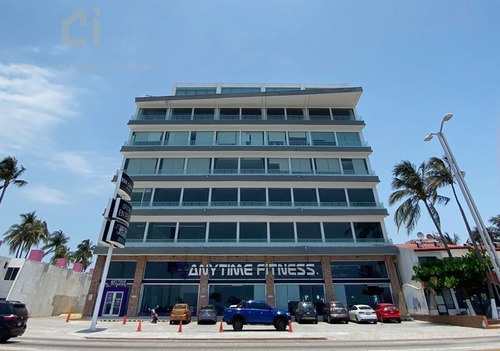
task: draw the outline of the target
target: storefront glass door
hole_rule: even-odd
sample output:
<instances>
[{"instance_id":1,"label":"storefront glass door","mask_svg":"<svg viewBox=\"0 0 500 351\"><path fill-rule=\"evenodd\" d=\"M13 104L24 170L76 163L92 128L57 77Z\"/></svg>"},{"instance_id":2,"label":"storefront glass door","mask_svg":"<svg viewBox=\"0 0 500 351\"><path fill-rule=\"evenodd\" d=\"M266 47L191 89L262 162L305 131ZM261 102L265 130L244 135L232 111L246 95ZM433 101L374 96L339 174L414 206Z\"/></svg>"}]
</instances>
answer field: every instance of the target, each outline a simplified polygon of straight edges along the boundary
<instances>
[{"instance_id":1,"label":"storefront glass door","mask_svg":"<svg viewBox=\"0 0 500 351\"><path fill-rule=\"evenodd\" d=\"M103 312L102 315L105 316L115 316L115 317L120 315L120 311L123 298L123 292L119 291L107 291L106 295Z\"/></svg>"}]
</instances>

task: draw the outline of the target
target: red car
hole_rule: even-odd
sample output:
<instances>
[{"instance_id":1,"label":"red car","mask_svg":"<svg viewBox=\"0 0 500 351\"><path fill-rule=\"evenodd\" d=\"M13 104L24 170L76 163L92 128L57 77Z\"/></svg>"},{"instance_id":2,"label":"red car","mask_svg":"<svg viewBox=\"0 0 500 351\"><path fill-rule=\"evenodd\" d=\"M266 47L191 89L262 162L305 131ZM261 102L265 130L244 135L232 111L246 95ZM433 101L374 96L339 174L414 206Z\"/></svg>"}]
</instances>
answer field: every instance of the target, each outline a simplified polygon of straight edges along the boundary
<instances>
[{"instance_id":1,"label":"red car","mask_svg":"<svg viewBox=\"0 0 500 351\"><path fill-rule=\"evenodd\" d=\"M394 320L398 322L399 323L401 323L401 317L399 311L395 305L388 303L380 303L376 305L375 310L377 318L380 322L384 322L390 320Z\"/></svg>"}]
</instances>

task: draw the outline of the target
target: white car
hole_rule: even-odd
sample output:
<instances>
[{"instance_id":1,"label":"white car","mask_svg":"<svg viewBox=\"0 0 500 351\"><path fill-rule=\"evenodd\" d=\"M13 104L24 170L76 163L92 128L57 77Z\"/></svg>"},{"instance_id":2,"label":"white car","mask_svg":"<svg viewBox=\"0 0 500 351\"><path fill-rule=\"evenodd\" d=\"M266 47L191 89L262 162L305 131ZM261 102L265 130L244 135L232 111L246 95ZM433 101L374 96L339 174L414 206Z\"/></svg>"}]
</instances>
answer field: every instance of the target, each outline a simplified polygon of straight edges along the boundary
<instances>
[{"instance_id":1,"label":"white car","mask_svg":"<svg viewBox=\"0 0 500 351\"><path fill-rule=\"evenodd\" d=\"M366 305L353 305L349 311L349 319L358 323L361 322L372 322L376 324L377 322L377 317L375 312L370 306Z\"/></svg>"}]
</instances>

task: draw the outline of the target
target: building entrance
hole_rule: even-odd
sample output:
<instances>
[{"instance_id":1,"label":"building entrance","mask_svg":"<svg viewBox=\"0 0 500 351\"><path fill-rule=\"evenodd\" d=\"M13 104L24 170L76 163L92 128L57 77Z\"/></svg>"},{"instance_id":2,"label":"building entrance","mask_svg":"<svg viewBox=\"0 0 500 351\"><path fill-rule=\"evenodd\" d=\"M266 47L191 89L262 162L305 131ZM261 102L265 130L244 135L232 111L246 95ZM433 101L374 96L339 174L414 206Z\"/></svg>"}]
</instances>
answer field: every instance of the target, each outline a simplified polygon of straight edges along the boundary
<instances>
[{"instance_id":1,"label":"building entrance","mask_svg":"<svg viewBox=\"0 0 500 351\"><path fill-rule=\"evenodd\" d=\"M117 317L120 315L122 303L124 297L124 293L121 291L108 291L106 294L103 311L102 314L104 316L113 317Z\"/></svg>"}]
</instances>

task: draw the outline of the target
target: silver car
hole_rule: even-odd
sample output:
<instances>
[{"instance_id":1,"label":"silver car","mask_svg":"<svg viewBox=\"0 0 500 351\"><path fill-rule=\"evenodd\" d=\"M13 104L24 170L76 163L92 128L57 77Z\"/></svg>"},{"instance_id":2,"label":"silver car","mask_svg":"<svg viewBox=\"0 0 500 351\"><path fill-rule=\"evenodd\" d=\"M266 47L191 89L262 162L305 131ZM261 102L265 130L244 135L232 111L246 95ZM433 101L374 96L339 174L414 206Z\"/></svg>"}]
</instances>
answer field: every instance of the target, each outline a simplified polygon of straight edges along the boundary
<instances>
[{"instance_id":1,"label":"silver car","mask_svg":"<svg viewBox=\"0 0 500 351\"><path fill-rule=\"evenodd\" d=\"M371 322L376 324L377 322L377 317L375 312L370 306L366 305L353 305L349 311L349 319L358 323L363 322Z\"/></svg>"},{"instance_id":2,"label":"silver car","mask_svg":"<svg viewBox=\"0 0 500 351\"><path fill-rule=\"evenodd\" d=\"M214 305L207 305L202 307L201 308L197 317L197 322L198 324L205 323L209 323L216 324L217 322L217 311Z\"/></svg>"}]
</instances>

